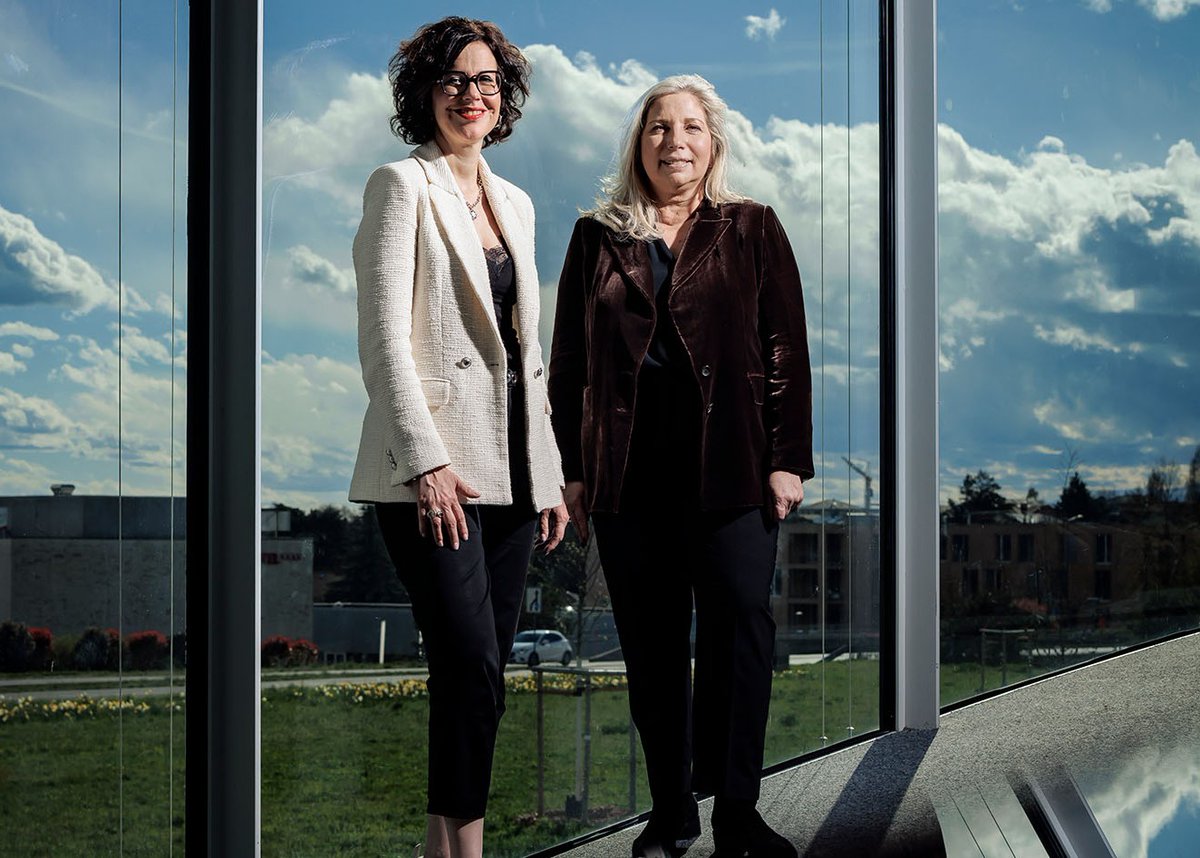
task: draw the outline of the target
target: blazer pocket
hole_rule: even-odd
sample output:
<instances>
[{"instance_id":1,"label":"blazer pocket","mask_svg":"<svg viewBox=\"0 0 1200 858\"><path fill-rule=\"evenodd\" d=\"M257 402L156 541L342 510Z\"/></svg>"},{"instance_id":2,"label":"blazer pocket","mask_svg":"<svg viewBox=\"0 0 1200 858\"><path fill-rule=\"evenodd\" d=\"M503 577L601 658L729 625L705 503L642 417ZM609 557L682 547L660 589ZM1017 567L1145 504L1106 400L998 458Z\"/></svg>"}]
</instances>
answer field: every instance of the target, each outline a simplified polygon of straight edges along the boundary
<instances>
[{"instance_id":1,"label":"blazer pocket","mask_svg":"<svg viewBox=\"0 0 1200 858\"><path fill-rule=\"evenodd\" d=\"M433 378L420 378L422 391L431 412L449 403L451 394L451 382L445 379Z\"/></svg>"},{"instance_id":2,"label":"blazer pocket","mask_svg":"<svg viewBox=\"0 0 1200 858\"><path fill-rule=\"evenodd\" d=\"M762 406L764 399L764 374L748 372L746 375L751 388L752 396L755 405Z\"/></svg>"}]
</instances>

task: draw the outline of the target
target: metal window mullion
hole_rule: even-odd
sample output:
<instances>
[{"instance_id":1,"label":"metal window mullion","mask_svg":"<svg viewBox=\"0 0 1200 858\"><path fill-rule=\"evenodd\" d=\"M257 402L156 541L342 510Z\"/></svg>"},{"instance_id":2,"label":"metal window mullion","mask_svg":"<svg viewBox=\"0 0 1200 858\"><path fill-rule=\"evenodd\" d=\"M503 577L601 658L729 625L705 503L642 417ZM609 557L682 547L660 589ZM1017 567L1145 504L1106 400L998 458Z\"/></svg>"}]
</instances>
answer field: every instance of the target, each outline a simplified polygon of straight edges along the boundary
<instances>
[{"instance_id":1,"label":"metal window mullion","mask_svg":"<svg viewBox=\"0 0 1200 858\"><path fill-rule=\"evenodd\" d=\"M895 728L936 729L939 709L938 618L938 353L936 0L907 0L894 4L894 100L892 105L895 131L894 198L895 331L896 548L895 641L896 647Z\"/></svg>"},{"instance_id":2,"label":"metal window mullion","mask_svg":"<svg viewBox=\"0 0 1200 858\"><path fill-rule=\"evenodd\" d=\"M260 848L260 500L261 184L262 0L211 0L210 212L209 418L208 529L190 538L208 540L209 613L207 851L210 856L258 856Z\"/></svg>"}]
</instances>

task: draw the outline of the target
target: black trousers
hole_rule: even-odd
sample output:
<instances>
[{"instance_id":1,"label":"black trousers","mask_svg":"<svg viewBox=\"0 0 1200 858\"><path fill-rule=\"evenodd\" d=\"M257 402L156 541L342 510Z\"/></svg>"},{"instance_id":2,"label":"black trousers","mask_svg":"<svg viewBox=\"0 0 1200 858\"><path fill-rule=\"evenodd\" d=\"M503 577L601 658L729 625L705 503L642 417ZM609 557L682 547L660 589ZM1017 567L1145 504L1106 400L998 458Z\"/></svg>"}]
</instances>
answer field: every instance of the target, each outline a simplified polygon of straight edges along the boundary
<instances>
[{"instance_id":1,"label":"black trousers","mask_svg":"<svg viewBox=\"0 0 1200 858\"><path fill-rule=\"evenodd\" d=\"M759 795L771 685L775 624L768 604L776 557L778 523L759 508L701 511L698 502L698 444L693 430L698 410L690 386L659 372L649 374L643 369L620 513L593 513L594 530L627 668L631 713L641 737L656 814L677 814L692 790L754 803ZM693 603L697 612L694 685L689 640Z\"/></svg>"},{"instance_id":2,"label":"black trousers","mask_svg":"<svg viewBox=\"0 0 1200 858\"><path fill-rule=\"evenodd\" d=\"M429 672L428 813L463 819L483 818L486 809L497 730L505 708L504 667L510 653L523 600L525 580L538 522L532 508L522 433L510 427L509 445L514 502L513 506L463 505L470 537L456 551L419 535L415 503L379 503L375 508L387 550L412 603L415 619L423 635ZM523 414L519 387L510 399L510 414Z\"/></svg>"},{"instance_id":3,"label":"black trousers","mask_svg":"<svg viewBox=\"0 0 1200 858\"><path fill-rule=\"evenodd\" d=\"M778 526L766 523L760 509L704 513L687 522L644 513L593 514L593 523L628 674L631 713L641 739L655 809L670 815L694 791L754 802L759 794L772 675L772 659L775 624L769 608L769 592L774 570ZM696 645L694 687L689 637L694 599L696 615Z\"/></svg>"}]
</instances>

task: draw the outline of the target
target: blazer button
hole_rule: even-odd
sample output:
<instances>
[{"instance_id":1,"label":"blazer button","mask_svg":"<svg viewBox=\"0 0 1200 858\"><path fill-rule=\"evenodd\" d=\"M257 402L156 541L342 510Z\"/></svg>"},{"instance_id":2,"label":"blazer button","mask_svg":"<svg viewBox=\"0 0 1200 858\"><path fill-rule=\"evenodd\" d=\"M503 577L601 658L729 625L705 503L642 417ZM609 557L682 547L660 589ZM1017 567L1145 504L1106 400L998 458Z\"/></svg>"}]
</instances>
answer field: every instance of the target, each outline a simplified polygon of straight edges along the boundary
<instances>
[{"instance_id":1,"label":"blazer button","mask_svg":"<svg viewBox=\"0 0 1200 858\"><path fill-rule=\"evenodd\" d=\"M701 375L704 377L709 377L711 374L711 366L707 364L701 368Z\"/></svg>"},{"instance_id":2,"label":"blazer button","mask_svg":"<svg viewBox=\"0 0 1200 858\"><path fill-rule=\"evenodd\" d=\"M471 365L472 361L469 357L463 357L458 361L457 366L463 369L467 368Z\"/></svg>"},{"instance_id":3,"label":"blazer button","mask_svg":"<svg viewBox=\"0 0 1200 858\"><path fill-rule=\"evenodd\" d=\"M707 405L706 412L707 413L711 413L713 409L713 403L711 402Z\"/></svg>"},{"instance_id":4,"label":"blazer button","mask_svg":"<svg viewBox=\"0 0 1200 858\"><path fill-rule=\"evenodd\" d=\"M540 367L535 371L534 376L534 378L540 378L543 373L543 369Z\"/></svg>"}]
</instances>

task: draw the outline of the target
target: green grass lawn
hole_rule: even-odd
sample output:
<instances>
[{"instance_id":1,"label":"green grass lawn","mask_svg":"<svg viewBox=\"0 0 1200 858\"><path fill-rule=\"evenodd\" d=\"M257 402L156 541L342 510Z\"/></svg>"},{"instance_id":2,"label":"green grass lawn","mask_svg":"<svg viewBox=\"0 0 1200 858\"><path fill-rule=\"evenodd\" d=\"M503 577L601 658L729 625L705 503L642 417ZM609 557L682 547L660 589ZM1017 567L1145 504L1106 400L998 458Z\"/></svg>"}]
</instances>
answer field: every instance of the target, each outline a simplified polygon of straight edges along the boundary
<instances>
[{"instance_id":1,"label":"green grass lawn","mask_svg":"<svg viewBox=\"0 0 1200 858\"><path fill-rule=\"evenodd\" d=\"M351 692L330 697L315 689L266 691L262 712L262 851L265 856L408 856L423 834L427 704L423 696L370 696L356 703ZM159 700L142 713L39 717L0 724L0 854L36 856L165 855L171 842L182 851L184 717L180 711L170 715ZM591 761L588 780L590 819L588 824L564 818L565 797L575 792L577 698L563 694L546 695L545 815L537 816L536 694L511 691L498 745L487 831L488 855L520 856L629 813L629 718L624 690L597 690L591 697ZM778 762L877 727L878 661L857 661L793 669L776 676L766 752L767 762ZM969 697L979 683L978 664L943 669L943 691ZM639 751L636 792L638 810L648 807L648 792Z\"/></svg>"}]
</instances>

